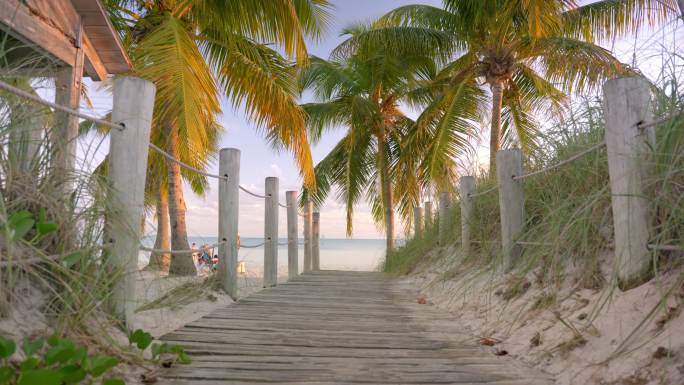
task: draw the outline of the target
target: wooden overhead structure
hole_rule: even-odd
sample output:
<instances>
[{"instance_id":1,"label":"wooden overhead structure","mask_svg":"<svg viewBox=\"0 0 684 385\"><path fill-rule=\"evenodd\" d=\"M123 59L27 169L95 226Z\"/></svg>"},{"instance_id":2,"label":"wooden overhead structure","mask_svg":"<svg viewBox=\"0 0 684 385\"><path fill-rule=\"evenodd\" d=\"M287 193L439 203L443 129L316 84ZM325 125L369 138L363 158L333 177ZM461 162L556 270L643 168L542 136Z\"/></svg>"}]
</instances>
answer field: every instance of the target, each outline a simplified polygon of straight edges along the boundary
<instances>
[{"instance_id":1,"label":"wooden overhead structure","mask_svg":"<svg viewBox=\"0 0 684 385\"><path fill-rule=\"evenodd\" d=\"M82 77L87 76L97 81L106 79L108 75L126 72L132 69L132 65L120 40L100 0L0 0L0 39L4 44L0 49L0 69L5 76L42 77L55 77L55 102L75 110L79 109ZM74 170L76 151L76 139L78 135L78 117L64 113L55 113L57 130L53 131L52 140L56 148L55 167Z\"/></svg>"},{"instance_id":2,"label":"wooden overhead structure","mask_svg":"<svg viewBox=\"0 0 684 385\"><path fill-rule=\"evenodd\" d=\"M131 70L131 64L117 33L114 29L100 0L0 0L0 28L3 33L7 33L21 44L20 50L29 48L52 59L51 64L61 64L71 67L79 67L79 55L84 55L84 74L95 80L104 80L108 74L117 74Z\"/></svg>"}]
</instances>

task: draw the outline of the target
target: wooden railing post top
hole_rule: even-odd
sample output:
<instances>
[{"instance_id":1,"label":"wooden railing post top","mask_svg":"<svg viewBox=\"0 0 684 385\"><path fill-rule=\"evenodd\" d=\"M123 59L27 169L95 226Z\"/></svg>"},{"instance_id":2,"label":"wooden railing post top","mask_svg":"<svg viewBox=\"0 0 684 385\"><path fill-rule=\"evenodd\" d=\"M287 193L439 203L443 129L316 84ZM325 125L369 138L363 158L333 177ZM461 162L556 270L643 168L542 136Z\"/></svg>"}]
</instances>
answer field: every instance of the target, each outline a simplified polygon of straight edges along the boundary
<instances>
[{"instance_id":1,"label":"wooden railing post top","mask_svg":"<svg viewBox=\"0 0 684 385\"><path fill-rule=\"evenodd\" d=\"M239 156L241 152L240 149L234 148L221 148L219 152L220 156L224 156L230 154L236 154Z\"/></svg>"},{"instance_id":2,"label":"wooden railing post top","mask_svg":"<svg viewBox=\"0 0 684 385\"><path fill-rule=\"evenodd\" d=\"M522 159L522 153L521 149L517 148L511 148L509 149L504 149L498 150L496 154L497 158L497 160L501 159L502 161L514 157Z\"/></svg>"},{"instance_id":3,"label":"wooden railing post top","mask_svg":"<svg viewBox=\"0 0 684 385\"><path fill-rule=\"evenodd\" d=\"M469 190L466 192L470 193L473 193L475 188L476 181L474 176L461 176L459 180L459 186L462 193L465 190Z\"/></svg>"},{"instance_id":4,"label":"wooden railing post top","mask_svg":"<svg viewBox=\"0 0 684 385\"><path fill-rule=\"evenodd\" d=\"M621 90L625 88L634 90L635 89L641 89L645 86L650 89L650 83L645 77L641 76L624 76L622 77L617 77L606 81L603 86L604 93L606 92L610 92L617 89Z\"/></svg>"},{"instance_id":5,"label":"wooden railing post top","mask_svg":"<svg viewBox=\"0 0 684 385\"><path fill-rule=\"evenodd\" d=\"M144 97L146 93L151 91L156 93L156 87L154 83L148 80L139 77L129 76L123 76L114 78L114 85L129 85L135 88L140 88L140 96Z\"/></svg>"}]
</instances>

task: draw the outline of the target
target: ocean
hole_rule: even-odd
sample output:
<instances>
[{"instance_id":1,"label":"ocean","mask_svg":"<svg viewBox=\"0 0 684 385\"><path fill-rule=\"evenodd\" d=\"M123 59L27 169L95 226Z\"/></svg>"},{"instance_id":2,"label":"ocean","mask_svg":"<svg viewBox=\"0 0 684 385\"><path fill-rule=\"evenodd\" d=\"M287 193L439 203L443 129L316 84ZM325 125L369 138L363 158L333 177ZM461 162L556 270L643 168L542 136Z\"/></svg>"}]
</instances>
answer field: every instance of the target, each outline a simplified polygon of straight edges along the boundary
<instances>
[{"instance_id":1,"label":"ocean","mask_svg":"<svg viewBox=\"0 0 684 385\"><path fill-rule=\"evenodd\" d=\"M382 262L385 254L385 239L337 239L321 238L320 243L320 259L321 269L331 270L377 271ZM244 247L239 250L238 257L239 262L244 260L247 274L260 274L263 270L263 262L264 252L263 247L249 248ZM287 250L287 245L279 245L278 250L278 275L287 274L288 257ZM204 244L213 244L218 242L216 237L189 237L189 243L196 243L198 247ZM263 242L263 238L245 238L240 239L243 245L255 245ZM149 260L149 252L140 252L139 257L139 266L145 266ZM303 240L300 238L299 257L299 268L301 273L303 265ZM143 243L147 246L153 246L154 238L143 238ZM280 239L279 243L286 243L288 239Z\"/></svg>"}]
</instances>

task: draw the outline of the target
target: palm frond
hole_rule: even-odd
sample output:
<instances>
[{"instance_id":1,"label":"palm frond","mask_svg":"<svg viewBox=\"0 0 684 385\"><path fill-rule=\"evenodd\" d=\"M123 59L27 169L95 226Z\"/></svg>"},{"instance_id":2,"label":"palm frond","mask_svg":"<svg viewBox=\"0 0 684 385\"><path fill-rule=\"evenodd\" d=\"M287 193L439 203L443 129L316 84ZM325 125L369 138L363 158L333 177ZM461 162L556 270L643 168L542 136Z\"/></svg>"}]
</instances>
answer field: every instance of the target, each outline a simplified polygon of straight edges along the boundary
<instances>
[{"instance_id":1,"label":"palm frond","mask_svg":"<svg viewBox=\"0 0 684 385\"><path fill-rule=\"evenodd\" d=\"M594 2L569 10L564 14L563 31L571 37L582 38L587 41L597 40L606 41L615 37L621 37L635 33L641 28L646 26L653 27L680 17L680 11L676 0L604 0Z\"/></svg>"},{"instance_id":2,"label":"palm frond","mask_svg":"<svg viewBox=\"0 0 684 385\"><path fill-rule=\"evenodd\" d=\"M306 35L317 39L329 23L329 12L330 6L327 0L280 0L258 1L230 0L192 0L192 12L201 31L211 30L224 32L230 35L239 35L263 43L274 43L284 49L285 53L301 62L305 62L308 58L305 39Z\"/></svg>"},{"instance_id":3,"label":"palm frond","mask_svg":"<svg viewBox=\"0 0 684 385\"><path fill-rule=\"evenodd\" d=\"M227 42L220 42L209 38L205 43L205 50L212 66L217 68L219 81L224 91L229 97L234 107L242 106L246 109L248 118L258 126L265 129L266 137L276 148L282 147L292 152L297 163L305 184L312 188L315 184L312 159L305 127L305 114L296 101L297 89L295 68L274 50L263 45L237 35Z\"/></svg>"},{"instance_id":4,"label":"palm frond","mask_svg":"<svg viewBox=\"0 0 684 385\"><path fill-rule=\"evenodd\" d=\"M535 60L539 62L543 74L551 83L556 84L567 93L591 91L608 79L632 72L607 50L594 44L575 39L562 37L538 39L534 44L521 49L521 59Z\"/></svg>"}]
</instances>

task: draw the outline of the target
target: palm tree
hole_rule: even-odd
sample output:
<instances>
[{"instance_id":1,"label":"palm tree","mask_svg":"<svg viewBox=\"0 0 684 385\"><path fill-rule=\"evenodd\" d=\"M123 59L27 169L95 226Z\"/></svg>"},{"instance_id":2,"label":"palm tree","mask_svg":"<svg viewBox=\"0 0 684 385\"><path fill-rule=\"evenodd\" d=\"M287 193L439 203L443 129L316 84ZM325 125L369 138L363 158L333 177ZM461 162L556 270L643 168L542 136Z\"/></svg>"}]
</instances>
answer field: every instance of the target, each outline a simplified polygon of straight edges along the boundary
<instances>
[{"instance_id":1,"label":"palm tree","mask_svg":"<svg viewBox=\"0 0 684 385\"><path fill-rule=\"evenodd\" d=\"M352 218L355 204L365 196L370 203L374 218L386 231L387 253L391 253L394 245L395 208L398 204L403 218L409 218L410 210L419 200L421 185L414 180L418 153L411 150L409 140L413 122L400 110L400 103L406 100L408 93L417 82L434 74L434 63L431 58L423 55L395 56L375 47L357 47L353 54L343 60L312 58L309 65L302 70L300 76L300 89L311 89L318 101L301 105L307 113L307 120L312 140L318 139L327 129L343 126L347 133L327 156L315 167L317 191L305 191L305 196L310 197L318 207L335 186L338 190L338 198L346 204L347 236L351 236L353 228ZM367 27L354 27L343 32L354 36L367 31Z\"/></svg>"},{"instance_id":2,"label":"palm tree","mask_svg":"<svg viewBox=\"0 0 684 385\"><path fill-rule=\"evenodd\" d=\"M428 106L417 122L420 127L438 127L452 131L451 122L458 122L457 114L461 113L462 98L472 98L473 88L480 88L478 94L489 95L481 98L480 110L490 109L490 170L495 170L495 155L503 143L516 142L525 149L534 145L534 135L537 125L533 116L537 113L561 108L568 94L591 89L606 79L625 72L625 67L606 50L593 43L596 39L603 39L633 31L647 21L662 22L677 12L675 0L622 0L601 2L579 7L571 0L487 0L444 0L442 8L423 5L411 5L395 9L382 17L368 33L358 36L338 52L343 56L360 44L393 47L402 53L423 50L420 37L429 37L441 43L432 45L440 50L439 58L447 61L437 77L420 92L429 101ZM444 135L444 145L449 145L450 135ZM432 167L443 167L437 161ZM442 152L436 147L432 153Z\"/></svg>"},{"instance_id":3,"label":"palm tree","mask_svg":"<svg viewBox=\"0 0 684 385\"><path fill-rule=\"evenodd\" d=\"M220 113L219 96L225 94L235 107L244 107L250 119L265 130L266 138L275 146L292 151L306 185L313 187L315 182L303 112L296 102L295 70L289 61L269 45L274 44L301 64L307 60L305 36L317 37L327 18L327 0L267 0L257 1L225 0L159 0L154 2L138 0L109 0L116 25L125 26L125 39L138 76L151 80L158 86L152 135L161 137L162 147L177 159L195 161L190 163L198 168L206 168L216 150L210 144L221 132L216 116ZM176 163L168 162L168 208L171 225L171 248L176 249L189 249L185 219L185 205L182 189L182 178L185 172ZM173 255L169 273L178 274L193 274L195 270L189 255Z\"/></svg>"}]
</instances>

